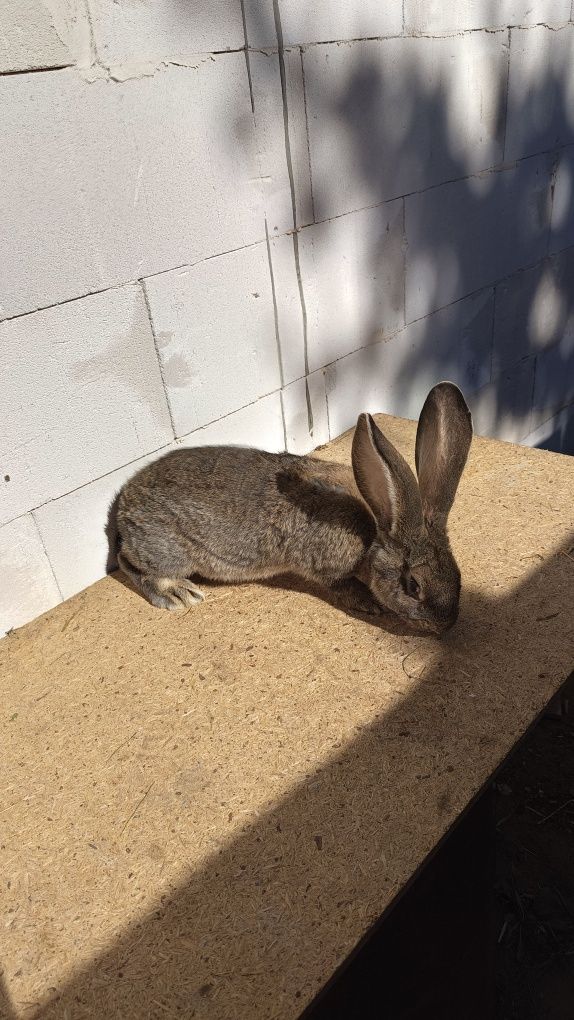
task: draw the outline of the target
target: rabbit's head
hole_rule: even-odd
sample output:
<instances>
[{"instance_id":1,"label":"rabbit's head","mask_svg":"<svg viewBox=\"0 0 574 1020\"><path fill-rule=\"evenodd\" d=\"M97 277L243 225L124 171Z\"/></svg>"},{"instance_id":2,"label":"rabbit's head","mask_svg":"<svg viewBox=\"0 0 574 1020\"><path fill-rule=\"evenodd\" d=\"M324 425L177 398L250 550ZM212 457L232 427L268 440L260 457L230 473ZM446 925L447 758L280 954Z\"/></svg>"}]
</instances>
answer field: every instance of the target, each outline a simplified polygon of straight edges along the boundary
<instances>
[{"instance_id":1,"label":"rabbit's head","mask_svg":"<svg viewBox=\"0 0 574 1020\"><path fill-rule=\"evenodd\" d=\"M367 413L359 417L353 441L352 462L356 483L377 524L377 533L358 575L381 604L424 630L441 633L450 628L457 620L460 594L460 572L451 550L447 534L447 520L466 461L472 438L471 415L461 392L453 383L443 382L433 388L425 401L417 429L415 457L418 482L409 466Z\"/></svg>"}]
</instances>

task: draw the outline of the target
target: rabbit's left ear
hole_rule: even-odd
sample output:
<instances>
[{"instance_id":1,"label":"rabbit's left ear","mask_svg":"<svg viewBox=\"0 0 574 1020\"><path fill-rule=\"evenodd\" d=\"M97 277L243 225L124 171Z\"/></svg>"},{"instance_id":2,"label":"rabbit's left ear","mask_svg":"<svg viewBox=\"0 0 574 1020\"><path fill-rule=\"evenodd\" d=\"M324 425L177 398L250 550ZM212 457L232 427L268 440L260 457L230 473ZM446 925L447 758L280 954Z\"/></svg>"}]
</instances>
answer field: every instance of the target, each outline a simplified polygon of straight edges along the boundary
<instances>
[{"instance_id":1,"label":"rabbit's left ear","mask_svg":"<svg viewBox=\"0 0 574 1020\"><path fill-rule=\"evenodd\" d=\"M472 438L472 421L470 412L460 389L451 382L441 382L432 389L427 397L420 416L416 437L415 460L424 517L427 522L445 526L467 458Z\"/></svg>"},{"instance_id":2,"label":"rabbit's left ear","mask_svg":"<svg viewBox=\"0 0 574 1020\"><path fill-rule=\"evenodd\" d=\"M422 513L419 491L414 474L402 456L384 435L369 414L361 414L358 419L352 446L352 465L358 489L374 515L378 528L394 536L417 535L422 527Z\"/></svg>"}]
</instances>

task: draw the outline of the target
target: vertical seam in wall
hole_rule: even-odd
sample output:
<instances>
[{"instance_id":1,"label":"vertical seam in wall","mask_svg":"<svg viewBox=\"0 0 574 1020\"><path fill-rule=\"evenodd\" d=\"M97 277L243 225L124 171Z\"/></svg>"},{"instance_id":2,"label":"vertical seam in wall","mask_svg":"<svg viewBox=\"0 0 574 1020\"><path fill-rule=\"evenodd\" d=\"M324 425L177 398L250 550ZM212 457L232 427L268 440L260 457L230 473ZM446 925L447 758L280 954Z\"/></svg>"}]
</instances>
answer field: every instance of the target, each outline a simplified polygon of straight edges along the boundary
<instances>
[{"instance_id":1,"label":"vertical seam in wall","mask_svg":"<svg viewBox=\"0 0 574 1020\"><path fill-rule=\"evenodd\" d=\"M556 179L560 157L559 153L555 152L553 155L553 162L550 174L550 196L548 214L547 239L545 251L545 258L550 257L550 247L552 228L553 208L556 183Z\"/></svg>"},{"instance_id":2,"label":"vertical seam in wall","mask_svg":"<svg viewBox=\"0 0 574 1020\"><path fill-rule=\"evenodd\" d=\"M33 511L30 511L30 515L33 521L42 546L43 551L45 556L55 583L59 595L61 600L65 601L56 575L48 554L40 527Z\"/></svg>"},{"instance_id":3,"label":"vertical seam in wall","mask_svg":"<svg viewBox=\"0 0 574 1020\"><path fill-rule=\"evenodd\" d=\"M310 136L307 104L305 72L304 68L303 51L303 46L300 49L300 54L303 94L305 118L306 135L307 145L307 153L309 172L309 177L311 204L312 219L315 224L315 209L311 160Z\"/></svg>"},{"instance_id":4,"label":"vertical seam in wall","mask_svg":"<svg viewBox=\"0 0 574 1020\"><path fill-rule=\"evenodd\" d=\"M405 10L406 0L402 0L402 34L405 35L406 33L406 19Z\"/></svg>"},{"instance_id":5,"label":"vertical seam in wall","mask_svg":"<svg viewBox=\"0 0 574 1020\"><path fill-rule=\"evenodd\" d=\"M309 373L308 350L308 331L307 312L300 265L299 244L297 229L297 215L295 185L289 131L289 116L287 96L287 87L282 27L278 0L273 0L273 9L278 51L278 57L281 85L286 158L290 189L293 224L293 231L292 238L298 289L301 308L303 329L303 345L305 378ZM308 383L307 378L305 383L308 426L309 434L313 435L313 417Z\"/></svg>"},{"instance_id":6,"label":"vertical seam in wall","mask_svg":"<svg viewBox=\"0 0 574 1020\"><path fill-rule=\"evenodd\" d=\"M139 281L142 291L148 318L152 335L157 361L159 369L167 407L169 415L173 438L177 438L172 410L164 374L163 366L159 351L154 323L146 287L143 279Z\"/></svg>"},{"instance_id":7,"label":"vertical seam in wall","mask_svg":"<svg viewBox=\"0 0 574 1020\"><path fill-rule=\"evenodd\" d=\"M496 307L497 288L498 289L496 284L493 288L493 300L492 317L491 340L490 363L489 381L494 382L493 375L494 356L495 338Z\"/></svg>"},{"instance_id":8,"label":"vertical seam in wall","mask_svg":"<svg viewBox=\"0 0 574 1020\"><path fill-rule=\"evenodd\" d=\"M528 424L528 436L533 430L533 423L534 401L538 357L536 355L534 358L533 375L531 392L530 405Z\"/></svg>"},{"instance_id":9,"label":"vertical seam in wall","mask_svg":"<svg viewBox=\"0 0 574 1020\"><path fill-rule=\"evenodd\" d=\"M97 64L100 62L97 48L96 38L92 15L90 7L90 0L84 0L87 19L89 28L90 36L91 62Z\"/></svg>"},{"instance_id":10,"label":"vertical seam in wall","mask_svg":"<svg viewBox=\"0 0 574 1020\"><path fill-rule=\"evenodd\" d=\"M506 63L506 82L504 102L504 120L503 143L502 161L505 162L506 155L507 139L508 111L509 94L510 74L511 42L511 28L508 28L507 62Z\"/></svg>"},{"instance_id":11,"label":"vertical seam in wall","mask_svg":"<svg viewBox=\"0 0 574 1020\"><path fill-rule=\"evenodd\" d=\"M279 394L283 427L284 443L284 448L286 452L288 451L287 434L286 419L286 415L284 401L284 390L282 389Z\"/></svg>"},{"instance_id":12,"label":"vertical seam in wall","mask_svg":"<svg viewBox=\"0 0 574 1020\"><path fill-rule=\"evenodd\" d=\"M406 229L406 200L403 196L402 201L402 223L403 245L403 326L405 329L407 324L406 303L406 288L408 243Z\"/></svg>"},{"instance_id":13,"label":"vertical seam in wall","mask_svg":"<svg viewBox=\"0 0 574 1020\"><path fill-rule=\"evenodd\" d=\"M327 430L329 439L332 439L331 432L330 416L329 407L329 403L327 385L326 371L324 368L322 371L325 391L325 399L327 419Z\"/></svg>"},{"instance_id":14,"label":"vertical seam in wall","mask_svg":"<svg viewBox=\"0 0 574 1020\"><path fill-rule=\"evenodd\" d=\"M250 63L249 47L248 40L246 18L244 0L241 0L241 9L244 40L244 50L249 89L252 113L254 114L255 110L252 77Z\"/></svg>"}]
</instances>

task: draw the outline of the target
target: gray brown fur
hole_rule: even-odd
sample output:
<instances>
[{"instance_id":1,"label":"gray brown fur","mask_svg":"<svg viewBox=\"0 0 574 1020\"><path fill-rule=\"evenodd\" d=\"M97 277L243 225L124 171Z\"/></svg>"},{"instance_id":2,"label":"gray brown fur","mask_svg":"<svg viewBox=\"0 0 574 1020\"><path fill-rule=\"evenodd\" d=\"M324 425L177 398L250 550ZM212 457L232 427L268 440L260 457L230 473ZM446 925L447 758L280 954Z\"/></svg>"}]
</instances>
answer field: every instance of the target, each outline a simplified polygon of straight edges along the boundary
<instances>
[{"instance_id":1,"label":"gray brown fur","mask_svg":"<svg viewBox=\"0 0 574 1020\"><path fill-rule=\"evenodd\" d=\"M433 388L422 411L417 438L417 467L429 481L421 495L414 474L369 416L360 415L353 445L352 467L286 454L274 454L237 447L210 447L176 450L144 468L126 484L119 495L117 521L120 544L119 564L154 605L170 609L200 601L203 595L190 578L197 575L213 581L240 582L267 578L288 572L334 590L344 606L369 613L387 607L424 628L439 632L454 623L458 609L460 576L448 542L446 520L470 444L470 417L460 390L448 383ZM417 598L412 595L414 574L419 588Z\"/></svg>"}]
</instances>

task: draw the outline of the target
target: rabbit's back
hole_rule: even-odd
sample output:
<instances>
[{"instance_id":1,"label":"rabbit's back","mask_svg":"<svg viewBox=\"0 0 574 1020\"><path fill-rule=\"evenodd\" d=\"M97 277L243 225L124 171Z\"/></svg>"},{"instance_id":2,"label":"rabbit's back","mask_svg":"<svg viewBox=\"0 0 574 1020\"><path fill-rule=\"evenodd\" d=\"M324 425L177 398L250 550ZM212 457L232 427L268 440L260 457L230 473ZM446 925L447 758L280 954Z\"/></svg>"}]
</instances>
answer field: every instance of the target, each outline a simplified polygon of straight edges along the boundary
<instances>
[{"instance_id":1,"label":"rabbit's back","mask_svg":"<svg viewBox=\"0 0 574 1020\"><path fill-rule=\"evenodd\" d=\"M174 451L144 468L126 484L119 497L117 521L123 553L142 570L167 574L196 573L215 580L245 580L291 570L305 576L317 576L335 560L334 573L351 571L372 540L375 525L356 489L351 469L306 457L233 447L204 447Z\"/></svg>"}]
</instances>

